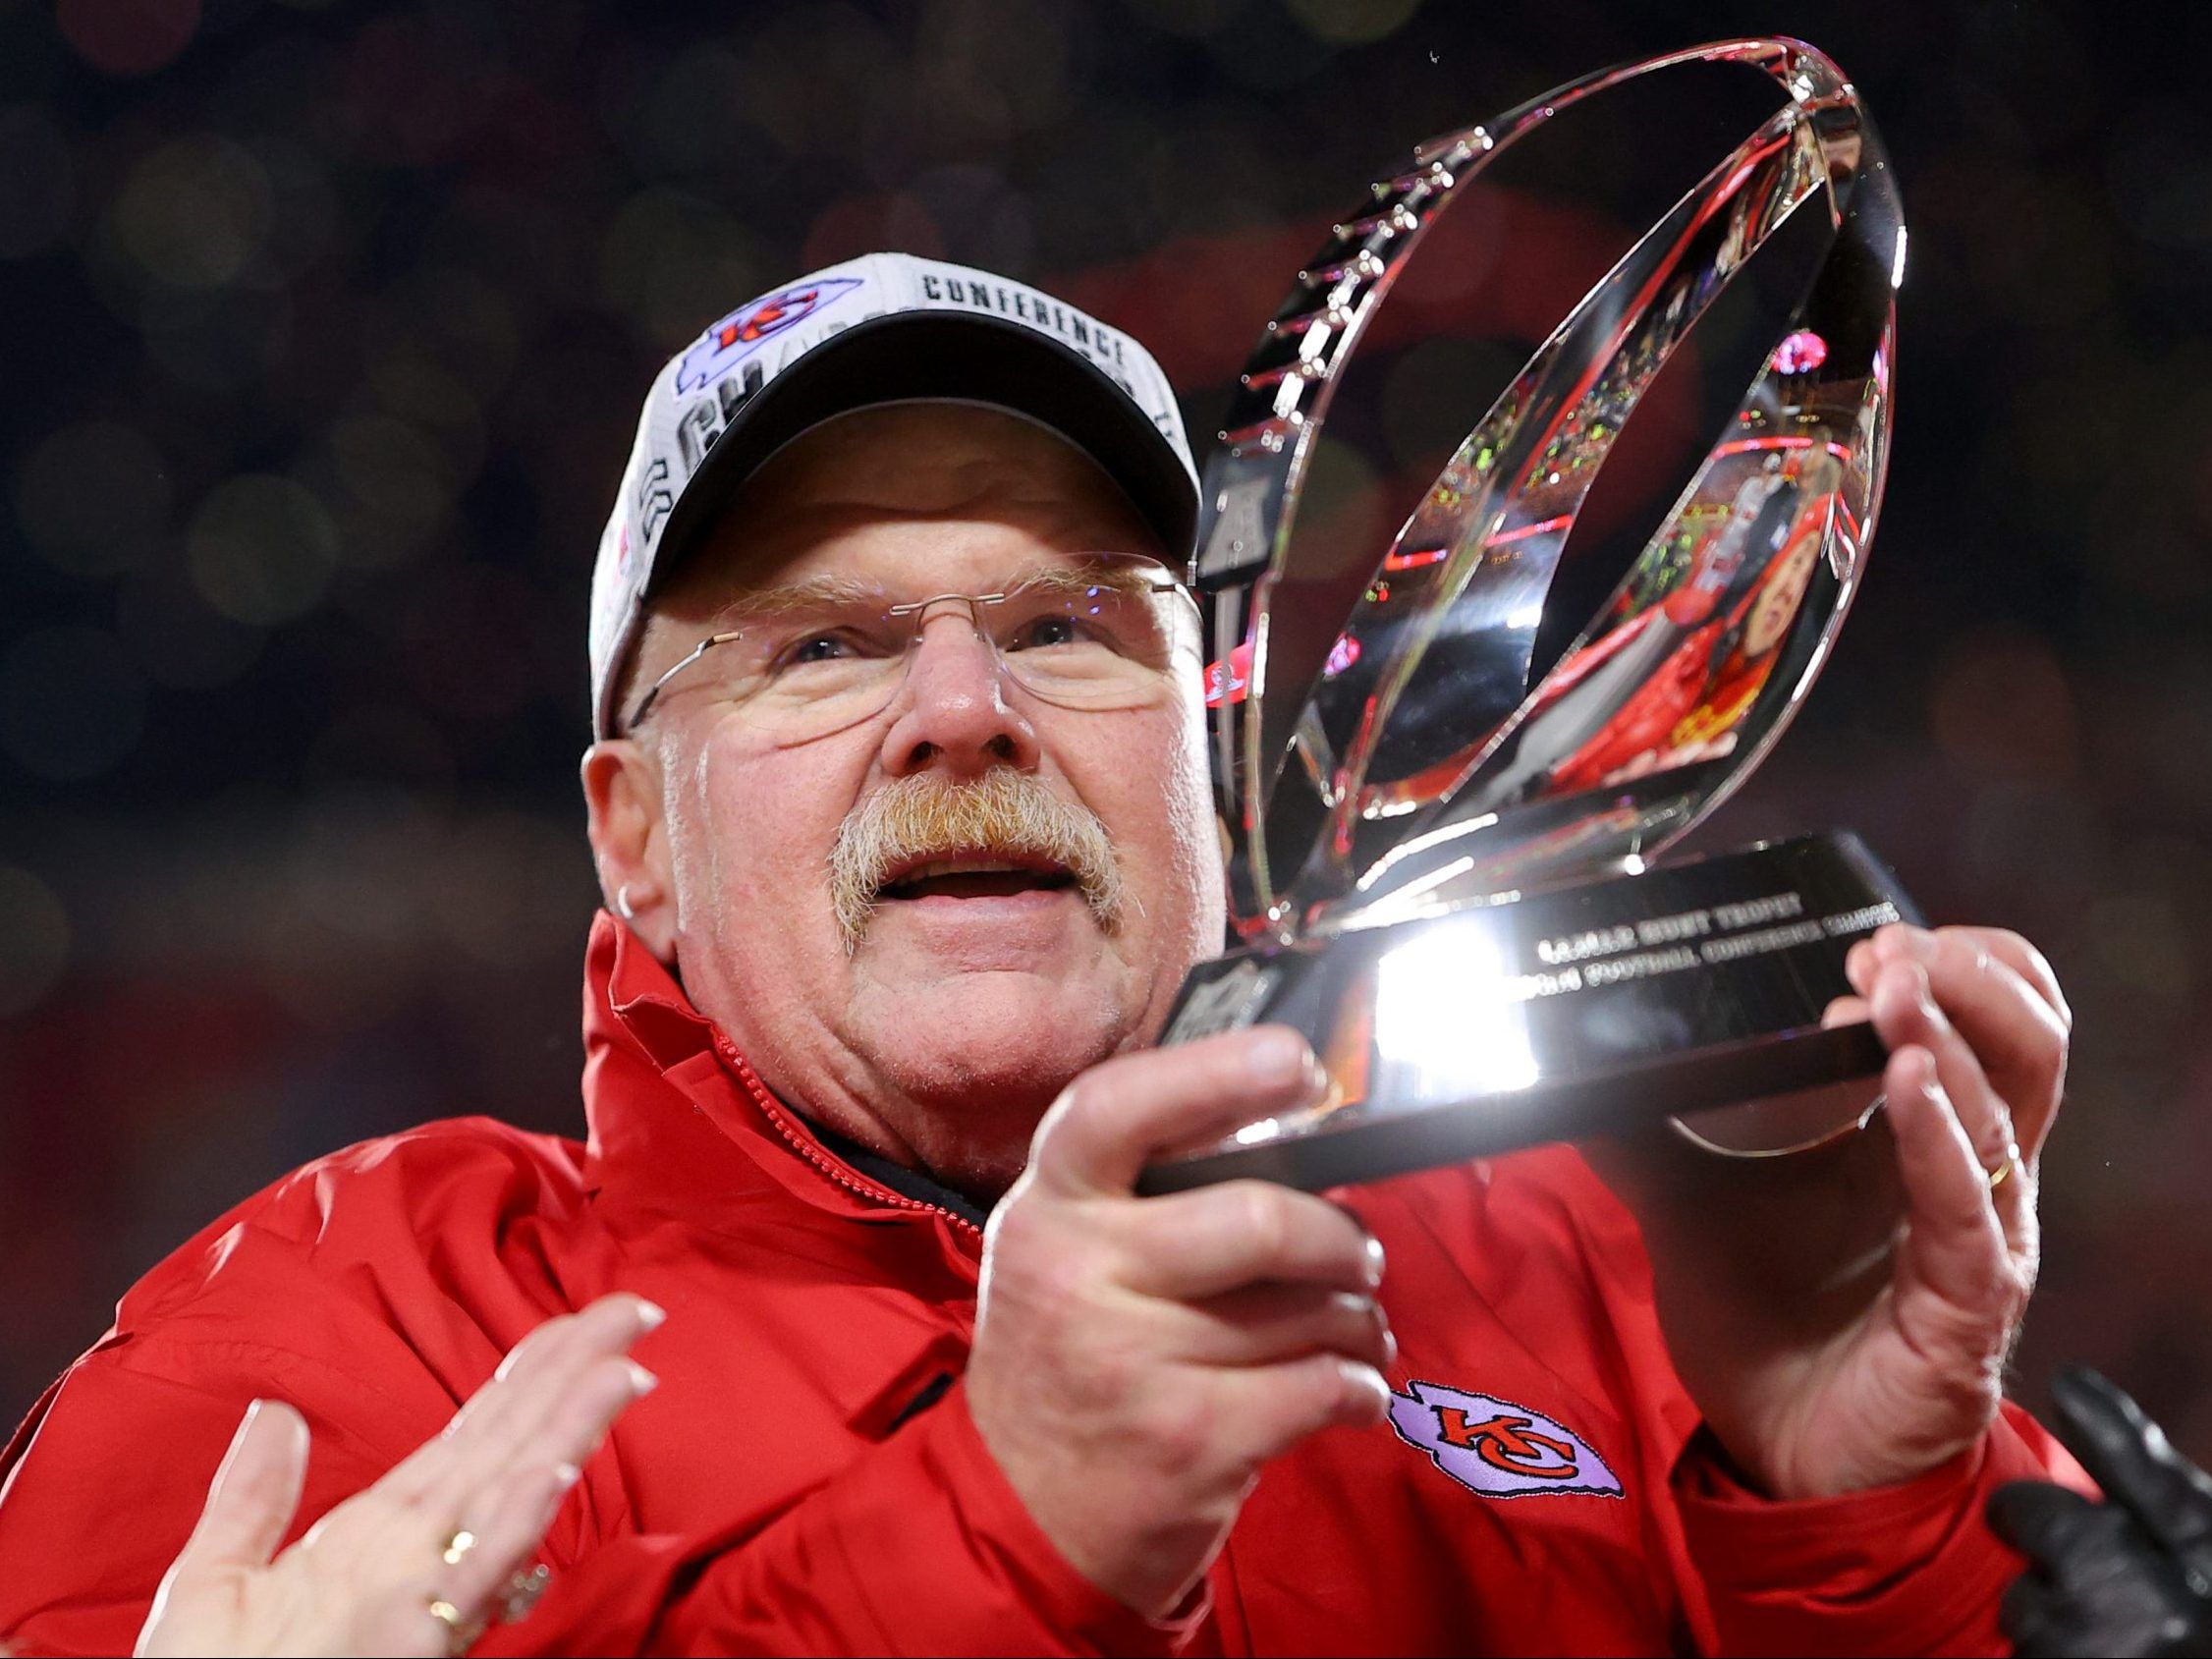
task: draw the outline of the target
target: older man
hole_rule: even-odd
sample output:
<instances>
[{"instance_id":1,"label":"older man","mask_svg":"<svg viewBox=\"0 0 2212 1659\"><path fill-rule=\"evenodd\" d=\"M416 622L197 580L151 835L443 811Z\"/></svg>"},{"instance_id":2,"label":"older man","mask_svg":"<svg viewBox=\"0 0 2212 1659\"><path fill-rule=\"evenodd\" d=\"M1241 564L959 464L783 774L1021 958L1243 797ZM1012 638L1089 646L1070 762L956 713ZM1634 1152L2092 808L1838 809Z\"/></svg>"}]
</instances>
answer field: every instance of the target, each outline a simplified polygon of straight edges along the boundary
<instances>
[{"instance_id":1,"label":"older man","mask_svg":"<svg viewBox=\"0 0 2212 1659\"><path fill-rule=\"evenodd\" d=\"M2002 1363L2033 1271L2033 1158L2058 1100L2066 1016L2040 958L2005 934L1892 930L1853 956L1852 974L1892 1050L1887 1127L1831 1157L1757 1176L1617 1150L1610 1189L1563 1147L1318 1198L1253 1184L1142 1200L1131 1189L1147 1157L1308 1098L1315 1062L1285 1029L1150 1050L1180 977L1222 937L1222 880L1203 771L1196 612L1175 578L1194 521L1195 486L1168 387L1138 345L1030 289L974 271L882 254L813 276L725 317L656 380L597 571L592 635L596 736L582 777L606 901L585 963L587 1146L453 1122L338 1154L256 1197L150 1274L8 1452L0 1523L0 1633L34 1647L94 1651L126 1644L189 1522L202 1469L250 1397L289 1399L315 1430L306 1517L371 1482L449 1413L537 1320L622 1287L675 1315L642 1349L663 1385L628 1414L547 1537L552 1584L532 1621L484 1644L583 1651L1998 1651L1997 1596L2017 1566L1977 1519L1997 1481L2064 1467L2042 1431L1999 1400Z\"/></svg>"}]
</instances>

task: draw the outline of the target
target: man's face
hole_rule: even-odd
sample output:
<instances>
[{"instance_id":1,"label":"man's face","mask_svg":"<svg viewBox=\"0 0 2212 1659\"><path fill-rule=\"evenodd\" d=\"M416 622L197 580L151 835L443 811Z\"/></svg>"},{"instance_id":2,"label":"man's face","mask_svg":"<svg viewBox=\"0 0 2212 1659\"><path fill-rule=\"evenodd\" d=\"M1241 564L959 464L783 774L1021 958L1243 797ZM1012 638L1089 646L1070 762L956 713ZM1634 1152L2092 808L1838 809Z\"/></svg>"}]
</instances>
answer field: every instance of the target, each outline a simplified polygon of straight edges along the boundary
<instances>
[{"instance_id":1,"label":"man's face","mask_svg":"<svg viewBox=\"0 0 2212 1659\"><path fill-rule=\"evenodd\" d=\"M658 783L656 808L674 912L669 951L688 990L784 1098L837 1129L970 1191L998 1190L1019 1171L1035 1119L1063 1085L1087 1065L1154 1037L1185 971L1219 945L1223 919L1221 871L1204 767L1196 616L1175 598L1174 653L1141 695L1105 708L1070 708L1036 695L1007 673L960 605L930 607L888 704L857 724L796 744L764 729L709 654L671 683L636 739ZM848 581L910 603L945 593L987 594L1101 555L1164 556L1127 500L1091 461L1044 429L996 411L958 405L909 405L857 413L815 430L761 471L659 605L640 644L633 684L642 688L717 628L753 614L761 596ZM1112 905L1056 874L909 879L834 902L833 857L902 795L943 800L1010 784L1012 796L1042 796L1048 818L1082 827L1121 891ZM893 813L922 845L973 832L923 828ZM992 853L944 845L946 856Z\"/></svg>"},{"instance_id":2,"label":"man's face","mask_svg":"<svg viewBox=\"0 0 2212 1659\"><path fill-rule=\"evenodd\" d=\"M1743 654L1754 659L1770 652L1783 640L1801 604L1821 542L1818 534L1801 534L1777 562L1773 571L1766 577L1750 611L1743 637Z\"/></svg>"}]
</instances>

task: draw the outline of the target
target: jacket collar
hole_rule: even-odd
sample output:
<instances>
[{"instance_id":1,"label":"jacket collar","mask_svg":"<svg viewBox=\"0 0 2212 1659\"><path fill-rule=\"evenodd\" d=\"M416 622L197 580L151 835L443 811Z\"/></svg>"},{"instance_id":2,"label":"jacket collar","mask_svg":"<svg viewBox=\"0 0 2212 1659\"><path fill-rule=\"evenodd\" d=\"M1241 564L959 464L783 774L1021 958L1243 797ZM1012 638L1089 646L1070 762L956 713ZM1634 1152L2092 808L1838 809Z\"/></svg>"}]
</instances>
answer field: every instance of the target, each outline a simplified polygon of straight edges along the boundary
<instances>
[{"instance_id":1,"label":"jacket collar","mask_svg":"<svg viewBox=\"0 0 2212 1659\"><path fill-rule=\"evenodd\" d=\"M595 919L587 945L583 995L584 1101L589 1131L589 1184L597 1190L687 1221L709 1225L730 1206L779 1189L820 1211L861 1222L938 1228L968 1256L978 1247L978 1229L955 1205L929 1201L930 1186L903 1180L898 1190L836 1150L769 1089L725 1035L695 1008L667 969L627 926L602 910Z\"/></svg>"}]
</instances>

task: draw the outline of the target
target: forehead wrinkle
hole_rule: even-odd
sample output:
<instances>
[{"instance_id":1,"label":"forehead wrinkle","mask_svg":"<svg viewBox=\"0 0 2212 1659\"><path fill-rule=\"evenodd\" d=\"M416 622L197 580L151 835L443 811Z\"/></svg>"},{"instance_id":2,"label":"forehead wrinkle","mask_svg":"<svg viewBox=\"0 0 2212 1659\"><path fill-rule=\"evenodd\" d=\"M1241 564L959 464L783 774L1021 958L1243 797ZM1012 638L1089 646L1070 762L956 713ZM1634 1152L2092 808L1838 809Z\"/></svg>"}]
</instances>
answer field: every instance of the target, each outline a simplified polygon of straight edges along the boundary
<instances>
[{"instance_id":1,"label":"forehead wrinkle","mask_svg":"<svg viewBox=\"0 0 2212 1659\"><path fill-rule=\"evenodd\" d=\"M1119 489L1093 458L1055 431L1001 411L967 410L950 421L940 415L923 422L910 410L858 412L800 440L761 473L800 502L928 512L948 511L997 493L1017 502L1049 501L1086 493L1097 482Z\"/></svg>"},{"instance_id":2,"label":"forehead wrinkle","mask_svg":"<svg viewBox=\"0 0 2212 1659\"><path fill-rule=\"evenodd\" d=\"M756 536L791 549L821 545L873 525L996 522L1020 527L1070 547L1152 541L1127 493L1096 460L1058 434L1001 411L963 410L955 419L931 418L917 443L918 417L910 410L859 412L802 439L750 480L729 513L729 522L750 521Z\"/></svg>"},{"instance_id":3,"label":"forehead wrinkle","mask_svg":"<svg viewBox=\"0 0 2212 1659\"><path fill-rule=\"evenodd\" d=\"M834 494L792 493L761 505L747 518L751 539L795 550L825 547L846 537L887 525L919 527L938 526L1004 525L1085 551L1103 538L1121 552L1120 543L1137 540L1121 519L1134 514L1116 499L1120 512L1107 510L1086 492L1054 487L1051 481L993 469L994 474L968 488L922 491L894 488L866 478L839 480Z\"/></svg>"},{"instance_id":4,"label":"forehead wrinkle","mask_svg":"<svg viewBox=\"0 0 2212 1659\"><path fill-rule=\"evenodd\" d=\"M703 621L737 615L770 615L813 604L837 604L888 594L886 582L829 570L776 581L774 573L800 561L852 559L871 569L879 556L875 533L887 527L941 530L949 552L1010 529L1034 546L1029 557L1071 562L1006 572L985 585L993 588L1040 575L1066 585L1141 581L1142 574L1113 575L1121 559L1160 562L1150 541L1124 533L1081 504L1051 495L1033 503L1057 512L1010 514L1003 495L984 504L965 502L943 511L902 511L858 505L779 510L770 521L751 520L745 536L699 549L695 573L678 579L653 604L656 614ZM921 575L918 584L930 592L942 591L947 583ZM895 562L906 566L916 556L911 547L901 547Z\"/></svg>"}]
</instances>

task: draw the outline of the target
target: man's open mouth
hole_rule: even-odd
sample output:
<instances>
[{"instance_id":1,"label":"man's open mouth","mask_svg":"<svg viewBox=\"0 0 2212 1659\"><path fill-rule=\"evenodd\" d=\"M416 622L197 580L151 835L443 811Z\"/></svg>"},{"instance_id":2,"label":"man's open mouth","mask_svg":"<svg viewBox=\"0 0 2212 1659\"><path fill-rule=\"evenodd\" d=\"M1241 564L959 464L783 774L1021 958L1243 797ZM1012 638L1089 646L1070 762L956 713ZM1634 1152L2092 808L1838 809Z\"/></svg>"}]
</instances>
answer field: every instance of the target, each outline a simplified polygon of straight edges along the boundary
<instances>
[{"instance_id":1,"label":"man's open mouth","mask_svg":"<svg viewBox=\"0 0 2212 1659\"><path fill-rule=\"evenodd\" d=\"M881 901L901 901L942 897L960 899L1001 897L1073 888L1078 884L1072 871L1048 860L1031 861L980 856L936 858L895 871L877 893Z\"/></svg>"}]
</instances>

